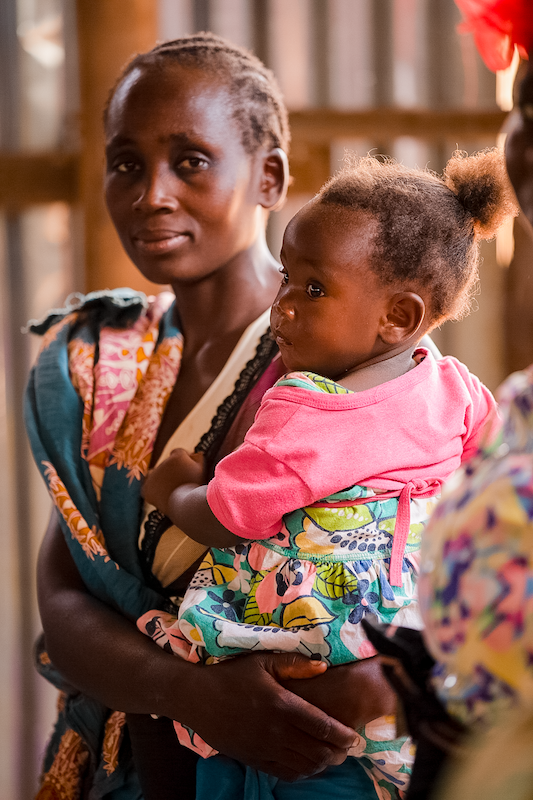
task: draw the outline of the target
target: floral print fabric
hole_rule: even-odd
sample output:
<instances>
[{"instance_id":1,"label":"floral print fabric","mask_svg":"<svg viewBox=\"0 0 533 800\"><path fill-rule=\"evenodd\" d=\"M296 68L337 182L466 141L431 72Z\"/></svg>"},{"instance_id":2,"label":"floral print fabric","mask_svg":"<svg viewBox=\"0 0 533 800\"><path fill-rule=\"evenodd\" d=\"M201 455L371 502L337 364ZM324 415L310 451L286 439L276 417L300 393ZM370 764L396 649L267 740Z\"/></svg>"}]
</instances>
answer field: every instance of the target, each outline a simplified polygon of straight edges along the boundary
<instances>
[{"instance_id":1,"label":"floral print fabric","mask_svg":"<svg viewBox=\"0 0 533 800\"><path fill-rule=\"evenodd\" d=\"M223 550L210 550L194 577L180 607L179 618L150 611L137 624L154 639L188 660L210 663L247 651L263 650L298 653L335 665L369 657L375 654L359 623L365 614L375 614L382 622L421 628L416 593L421 534L437 498L412 499L409 535L402 564L402 586L390 586L389 568L399 498L381 499L370 487L352 486L311 506L285 515L282 530L269 540L246 543ZM394 718L384 718L374 721L358 732L351 754L360 758L374 779L379 797L387 800L406 788L414 753L410 740L395 738ZM277 383L329 393L346 393L345 388L312 373L298 373ZM214 752L191 731L178 726L179 740L206 756Z\"/></svg>"},{"instance_id":2,"label":"floral print fabric","mask_svg":"<svg viewBox=\"0 0 533 800\"><path fill-rule=\"evenodd\" d=\"M498 393L504 420L502 433L496 445L484 450L456 476L434 514L424 543L420 595L428 645L437 662L434 680L438 692L450 710L468 724L492 725L504 709L533 694L533 367L511 376Z\"/></svg>"}]
</instances>

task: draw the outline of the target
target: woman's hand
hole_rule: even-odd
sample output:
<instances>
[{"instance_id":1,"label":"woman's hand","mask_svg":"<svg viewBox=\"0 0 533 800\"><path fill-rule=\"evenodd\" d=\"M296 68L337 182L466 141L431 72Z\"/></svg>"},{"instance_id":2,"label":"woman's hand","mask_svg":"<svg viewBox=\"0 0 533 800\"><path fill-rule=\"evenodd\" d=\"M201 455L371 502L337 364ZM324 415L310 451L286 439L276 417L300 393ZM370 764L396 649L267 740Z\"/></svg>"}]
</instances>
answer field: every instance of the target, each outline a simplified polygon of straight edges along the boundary
<instances>
[{"instance_id":1,"label":"woman's hand","mask_svg":"<svg viewBox=\"0 0 533 800\"><path fill-rule=\"evenodd\" d=\"M200 453L189 454L183 448L177 448L171 452L169 456L164 461L149 472L143 484L142 493L145 500L163 513L167 514L169 498L175 489L185 484L201 485L205 482L204 473L204 456Z\"/></svg>"},{"instance_id":2,"label":"woman's hand","mask_svg":"<svg viewBox=\"0 0 533 800\"><path fill-rule=\"evenodd\" d=\"M302 679L291 682L298 688L322 679L313 676L323 671L324 666L297 654L285 654L262 652L236 657L212 666L195 666L196 674L190 687L182 687L179 709L175 710L175 716L181 714L180 721L190 726L206 741L222 753L284 780L292 781L321 771L330 765L343 763L356 732L349 726L343 724L280 685L280 681L290 675L301 675ZM184 696L189 709L183 708Z\"/></svg>"},{"instance_id":3,"label":"woman's hand","mask_svg":"<svg viewBox=\"0 0 533 800\"><path fill-rule=\"evenodd\" d=\"M288 680L283 680L283 685L288 689L337 720L354 729L358 729L372 720L382 716L394 714L396 710L396 695L382 673L379 658L375 657L348 664L329 668L323 674L308 680L296 680L294 675Z\"/></svg>"}]
</instances>

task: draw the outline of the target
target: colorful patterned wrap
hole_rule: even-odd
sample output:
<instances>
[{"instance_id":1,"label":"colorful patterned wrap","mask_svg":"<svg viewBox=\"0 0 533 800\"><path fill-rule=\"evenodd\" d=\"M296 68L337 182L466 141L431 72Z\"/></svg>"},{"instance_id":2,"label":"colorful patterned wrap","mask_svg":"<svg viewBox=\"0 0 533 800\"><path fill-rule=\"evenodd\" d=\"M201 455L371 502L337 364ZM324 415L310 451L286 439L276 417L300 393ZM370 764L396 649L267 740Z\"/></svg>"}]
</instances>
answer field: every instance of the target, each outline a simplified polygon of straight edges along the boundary
<instances>
[{"instance_id":1,"label":"colorful patterned wrap","mask_svg":"<svg viewBox=\"0 0 533 800\"><path fill-rule=\"evenodd\" d=\"M153 299L127 289L77 296L75 304L49 314L46 319L29 325L31 331L45 335L40 353L30 376L25 399L25 418L32 451L54 503L66 542L83 580L92 594L133 619L155 605L165 604L164 598L145 584L137 550L141 504L140 489L166 403L176 380L181 359L182 335L173 323L173 295L166 292ZM39 800L77 800L89 784L91 800L142 797L128 747L121 748L124 717L70 687L54 667L42 646L37 657L39 672L61 690L58 720L45 757Z\"/></svg>"},{"instance_id":2,"label":"colorful patterned wrap","mask_svg":"<svg viewBox=\"0 0 533 800\"><path fill-rule=\"evenodd\" d=\"M433 516L424 539L420 585L420 600L429 648L438 662L434 677L436 688L449 710L465 722L481 728L493 725L503 711L533 695L533 367L512 375L498 393L505 425L496 444L480 451L479 455L454 477Z\"/></svg>"},{"instance_id":3,"label":"colorful patterned wrap","mask_svg":"<svg viewBox=\"0 0 533 800\"><path fill-rule=\"evenodd\" d=\"M401 587L390 586L389 567L399 498L378 499L379 495L369 487L352 486L313 505L285 515L283 529L269 540L244 544L223 550L211 549L201 564L180 607L179 618L151 611L138 622L141 629L185 659L210 663L250 650L296 652L336 665L369 657L376 654L359 624L364 614L376 614L381 621L420 629L421 625L416 596L421 534L437 498L411 499L410 529L403 561ZM396 738L394 717L377 719L359 731L351 751L371 774L379 797L388 800L407 787L415 751L409 738ZM312 373L293 373L276 384L329 393L348 393L347 388ZM181 741L206 756L214 752L194 732L180 726L176 730Z\"/></svg>"}]
</instances>

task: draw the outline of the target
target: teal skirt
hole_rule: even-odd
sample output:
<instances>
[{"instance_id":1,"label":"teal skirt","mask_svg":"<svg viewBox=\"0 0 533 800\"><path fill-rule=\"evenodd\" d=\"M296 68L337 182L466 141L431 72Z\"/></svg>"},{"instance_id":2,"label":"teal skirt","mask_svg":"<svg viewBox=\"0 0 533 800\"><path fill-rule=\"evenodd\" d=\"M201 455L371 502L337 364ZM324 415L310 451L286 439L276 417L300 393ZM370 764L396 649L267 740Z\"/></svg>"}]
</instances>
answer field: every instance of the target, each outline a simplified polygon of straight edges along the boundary
<instances>
[{"instance_id":1,"label":"teal skirt","mask_svg":"<svg viewBox=\"0 0 533 800\"><path fill-rule=\"evenodd\" d=\"M356 758L349 757L342 765L329 767L321 773L296 782L286 782L257 771L223 755L219 755L206 759L199 759L197 769L197 787L196 800L378 800L372 781Z\"/></svg>"}]
</instances>

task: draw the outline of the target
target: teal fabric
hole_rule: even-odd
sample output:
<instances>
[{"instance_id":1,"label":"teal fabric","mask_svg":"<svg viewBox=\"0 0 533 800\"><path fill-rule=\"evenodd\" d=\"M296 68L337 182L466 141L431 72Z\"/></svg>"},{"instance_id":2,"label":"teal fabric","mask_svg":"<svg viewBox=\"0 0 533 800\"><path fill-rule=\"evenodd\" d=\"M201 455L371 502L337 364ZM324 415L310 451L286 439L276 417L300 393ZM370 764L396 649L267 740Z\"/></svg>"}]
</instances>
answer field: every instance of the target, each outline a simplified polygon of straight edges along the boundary
<instances>
[{"instance_id":1,"label":"teal fabric","mask_svg":"<svg viewBox=\"0 0 533 800\"><path fill-rule=\"evenodd\" d=\"M99 330L105 325L123 327L126 313L129 322L146 308L144 295L126 296L129 303L125 307L122 289L105 294L89 295L80 303L72 320L59 329L53 341L43 350L30 374L25 399L25 422L34 458L45 480L46 462L52 463L66 487L74 504L88 524L104 531L106 546L113 559L106 559L97 555L92 559L87 557L76 540L72 538L64 521L60 520L71 554L85 583L92 594L134 620L151 608L162 607L163 598L144 583L137 548L139 526L141 481L128 479L126 472L113 465L106 469L100 505L96 499L87 462L80 457L83 407L82 402L70 379L67 347L72 334L89 343L97 342ZM160 328L160 338L177 334L172 322L173 305L163 316ZM58 321L58 311L50 317L50 325ZM40 323L39 332L45 332L45 323Z\"/></svg>"},{"instance_id":2,"label":"teal fabric","mask_svg":"<svg viewBox=\"0 0 533 800\"><path fill-rule=\"evenodd\" d=\"M196 800L378 800L372 781L356 759L348 758L342 765L330 767L320 774L292 783L282 781L245 766L225 756L218 755L207 759L200 759L197 768L197 789Z\"/></svg>"},{"instance_id":3,"label":"teal fabric","mask_svg":"<svg viewBox=\"0 0 533 800\"><path fill-rule=\"evenodd\" d=\"M82 402L70 379L68 360L68 343L73 336L88 343L98 343L99 332L103 326L126 328L142 314L147 306L145 296L127 289L78 297L76 306L54 311L45 319L29 325L29 331L45 334L55 323L63 321L54 332L30 374L25 399L25 421L34 459L45 479L46 463L52 464L66 487L74 504L90 526L103 531L111 559L97 554L89 559L58 514L66 542L83 580L92 594L134 620L152 607L164 608L164 598L145 585L138 557L137 544L141 509L140 480L129 480L125 470L118 470L115 464L106 470L100 504L96 499L87 462L80 457L83 409ZM133 768L127 736L121 752L119 766L109 776L100 758L105 724L111 712L105 706L73 689L46 659L39 659L42 646L37 650L37 666L42 675L65 693L65 701L44 759L44 772L50 767L62 736L70 728L81 735L89 750L90 800L140 800L142 794ZM159 340L179 333L173 324L173 305L163 314L159 329Z\"/></svg>"}]
</instances>

